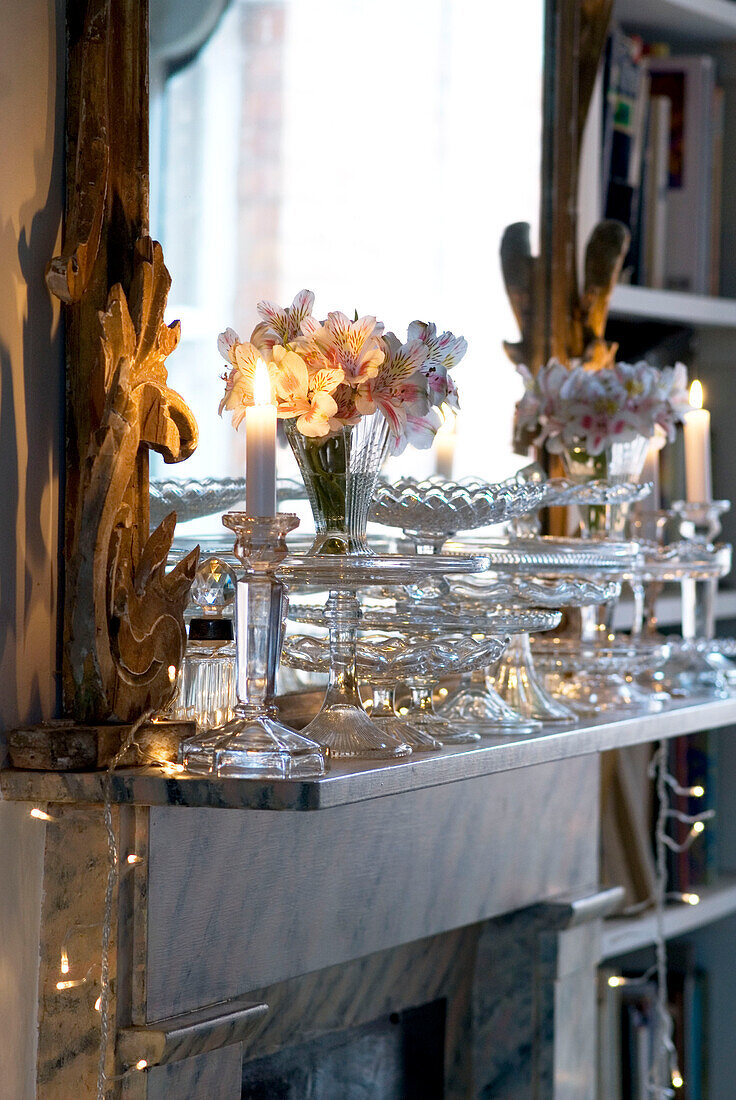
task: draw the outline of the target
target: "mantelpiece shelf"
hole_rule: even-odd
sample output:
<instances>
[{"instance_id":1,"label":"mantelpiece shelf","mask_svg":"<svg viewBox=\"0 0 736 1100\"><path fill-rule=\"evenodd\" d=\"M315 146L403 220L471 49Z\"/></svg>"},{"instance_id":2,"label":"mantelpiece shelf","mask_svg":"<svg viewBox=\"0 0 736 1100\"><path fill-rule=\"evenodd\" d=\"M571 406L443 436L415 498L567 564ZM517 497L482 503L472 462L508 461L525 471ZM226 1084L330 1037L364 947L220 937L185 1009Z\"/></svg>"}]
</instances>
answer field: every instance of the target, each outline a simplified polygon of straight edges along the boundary
<instances>
[{"instance_id":1,"label":"mantelpiece shelf","mask_svg":"<svg viewBox=\"0 0 736 1100\"><path fill-rule=\"evenodd\" d=\"M701 901L696 905L676 904L666 908L664 921L666 938L671 939L699 929L736 913L736 876L724 876L717 884L697 890ZM604 961L651 945L655 942L656 920L654 913L646 913L636 918L617 918L607 920L603 926L600 949L600 960Z\"/></svg>"},{"instance_id":2,"label":"mantelpiece shelf","mask_svg":"<svg viewBox=\"0 0 736 1100\"><path fill-rule=\"evenodd\" d=\"M165 777L159 769L119 770L112 778L113 800L127 804L275 810L320 810L530 766L719 727L736 724L736 698L724 700L671 705L659 712L591 722L516 738L485 739L477 745L456 747L395 762L335 765L325 778L315 780L273 781L227 779L214 780L178 775ZM102 772L70 773L9 770L0 772L0 791L5 799L48 803L61 802L101 803L103 796Z\"/></svg>"},{"instance_id":3,"label":"mantelpiece shelf","mask_svg":"<svg viewBox=\"0 0 736 1100\"><path fill-rule=\"evenodd\" d=\"M611 316L617 318L664 322L703 327L736 327L736 300L724 298L637 286L620 285L615 288L611 302ZM736 3L733 11L736 18Z\"/></svg>"}]
</instances>

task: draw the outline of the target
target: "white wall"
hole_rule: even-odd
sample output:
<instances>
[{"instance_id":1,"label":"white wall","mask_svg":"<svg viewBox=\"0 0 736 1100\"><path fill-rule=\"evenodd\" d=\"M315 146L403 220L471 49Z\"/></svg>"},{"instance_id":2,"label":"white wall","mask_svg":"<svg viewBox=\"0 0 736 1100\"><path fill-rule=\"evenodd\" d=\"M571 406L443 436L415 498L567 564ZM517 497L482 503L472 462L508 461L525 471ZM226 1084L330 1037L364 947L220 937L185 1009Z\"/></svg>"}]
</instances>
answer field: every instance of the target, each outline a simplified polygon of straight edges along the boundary
<instances>
[{"instance_id":1,"label":"white wall","mask_svg":"<svg viewBox=\"0 0 736 1100\"><path fill-rule=\"evenodd\" d=\"M43 280L45 263L59 247L63 202L64 0L0 0L0 731L16 723L53 715L56 703L57 633L58 523L62 440L63 356L58 304L50 299ZM17 1100L31 1100L34 1094L38 957L44 824L29 817L27 804L0 803L0 1095Z\"/></svg>"},{"instance_id":2,"label":"white wall","mask_svg":"<svg viewBox=\"0 0 736 1100\"><path fill-rule=\"evenodd\" d=\"M45 263L59 247L63 200L64 0L2 0L0 47L0 728L54 713L57 654L56 620L59 480L62 437L63 363L58 301L52 300L44 284Z\"/></svg>"}]
</instances>

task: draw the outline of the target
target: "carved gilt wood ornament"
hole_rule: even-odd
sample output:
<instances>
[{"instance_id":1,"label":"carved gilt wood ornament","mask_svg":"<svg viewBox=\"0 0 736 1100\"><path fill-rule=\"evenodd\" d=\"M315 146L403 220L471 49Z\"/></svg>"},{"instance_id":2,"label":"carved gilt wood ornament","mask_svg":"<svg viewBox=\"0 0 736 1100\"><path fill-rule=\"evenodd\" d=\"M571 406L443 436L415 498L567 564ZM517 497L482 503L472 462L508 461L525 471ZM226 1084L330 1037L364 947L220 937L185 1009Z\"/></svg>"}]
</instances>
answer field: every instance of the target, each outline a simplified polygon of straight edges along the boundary
<instances>
[{"instance_id":1,"label":"carved gilt wood ornament","mask_svg":"<svg viewBox=\"0 0 736 1100\"><path fill-rule=\"evenodd\" d=\"M586 246L582 292L579 288L576 267L578 226L577 215L579 161L584 127L611 18L612 0L547 0L545 54L556 62L545 71L546 111L542 170L543 182L540 256L531 255L529 224L517 222L506 229L501 245L501 265L507 293L522 336L518 342L504 344L511 361L524 364L534 372L552 356L566 363L573 359L584 359L601 366L614 360L617 347L604 340L610 300L629 246L629 230L619 222L609 220L596 225Z\"/></svg>"},{"instance_id":2,"label":"carved gilt wood ornament","mask_svg":"<svg viewBox=\"0 0 736 1100\"><path fill-rule=\"evenodd\" d=\"M155 449L171 464L187 458L197 446L197 423L182 397L169 387L165 362L179 340L179 322L167 327L163 319L170 282L160 245L148 238L147 3L143 0L69 0L67 11L69 54L67 105L67 209L63 252L47 266L47 285L67 306L67 465L65 514L64 703L66 714L79 722L130 722L147 710L160 708L171 695L186 641L183 615L197 563L198 549L165 572L177 515L171 514L148 536L148 448Z\"/></svg>"}]
</instances>

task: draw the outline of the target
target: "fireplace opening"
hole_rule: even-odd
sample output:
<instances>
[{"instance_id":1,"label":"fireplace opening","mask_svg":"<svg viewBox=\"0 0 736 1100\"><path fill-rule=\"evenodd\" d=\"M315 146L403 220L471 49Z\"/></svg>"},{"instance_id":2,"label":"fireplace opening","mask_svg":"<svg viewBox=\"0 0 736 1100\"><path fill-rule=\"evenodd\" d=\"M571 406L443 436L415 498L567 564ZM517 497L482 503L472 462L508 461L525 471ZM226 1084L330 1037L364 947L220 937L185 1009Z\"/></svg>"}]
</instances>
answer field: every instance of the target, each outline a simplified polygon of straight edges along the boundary
<instances>
[{"instance_id":1,"label":"fireplace opening","mask_svg":"<svg viewBox=\"0 0 736 1100\"><path fill-rule=\"evenodd\" d=\"M390 1100L442 1100L444 1093L444 1058L446 999L440 999L431 1003L388 1015L364 1025L326 1034L302 1044L291 1046L266 1057L245 1062L243 1069L242 1100Z\"/></svg>"}]
</instances>

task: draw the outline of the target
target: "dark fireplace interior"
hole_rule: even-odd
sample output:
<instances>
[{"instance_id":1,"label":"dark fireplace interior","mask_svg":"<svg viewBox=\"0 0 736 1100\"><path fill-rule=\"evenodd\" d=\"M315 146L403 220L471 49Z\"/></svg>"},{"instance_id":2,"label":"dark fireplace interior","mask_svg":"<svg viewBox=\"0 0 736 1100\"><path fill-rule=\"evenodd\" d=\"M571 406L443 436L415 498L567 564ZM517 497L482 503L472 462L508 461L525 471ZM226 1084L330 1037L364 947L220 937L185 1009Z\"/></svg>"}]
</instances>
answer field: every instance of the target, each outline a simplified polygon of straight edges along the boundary
<instances>
[{"instance_id":1,"label":"dark fireplace interior","mask_svg":"<svg viewBox=\"0 0 736 1100\"><path fill-rule=\"evenodd\" d=\"M444 1092L444 1057L446 1002L444 998L424 1005L388 1015L365 1025L321 1036L307 1043L292 1046L267 1057L244 1062L242 1100L442 1100Z\"/></svg>"}]
</instances>

